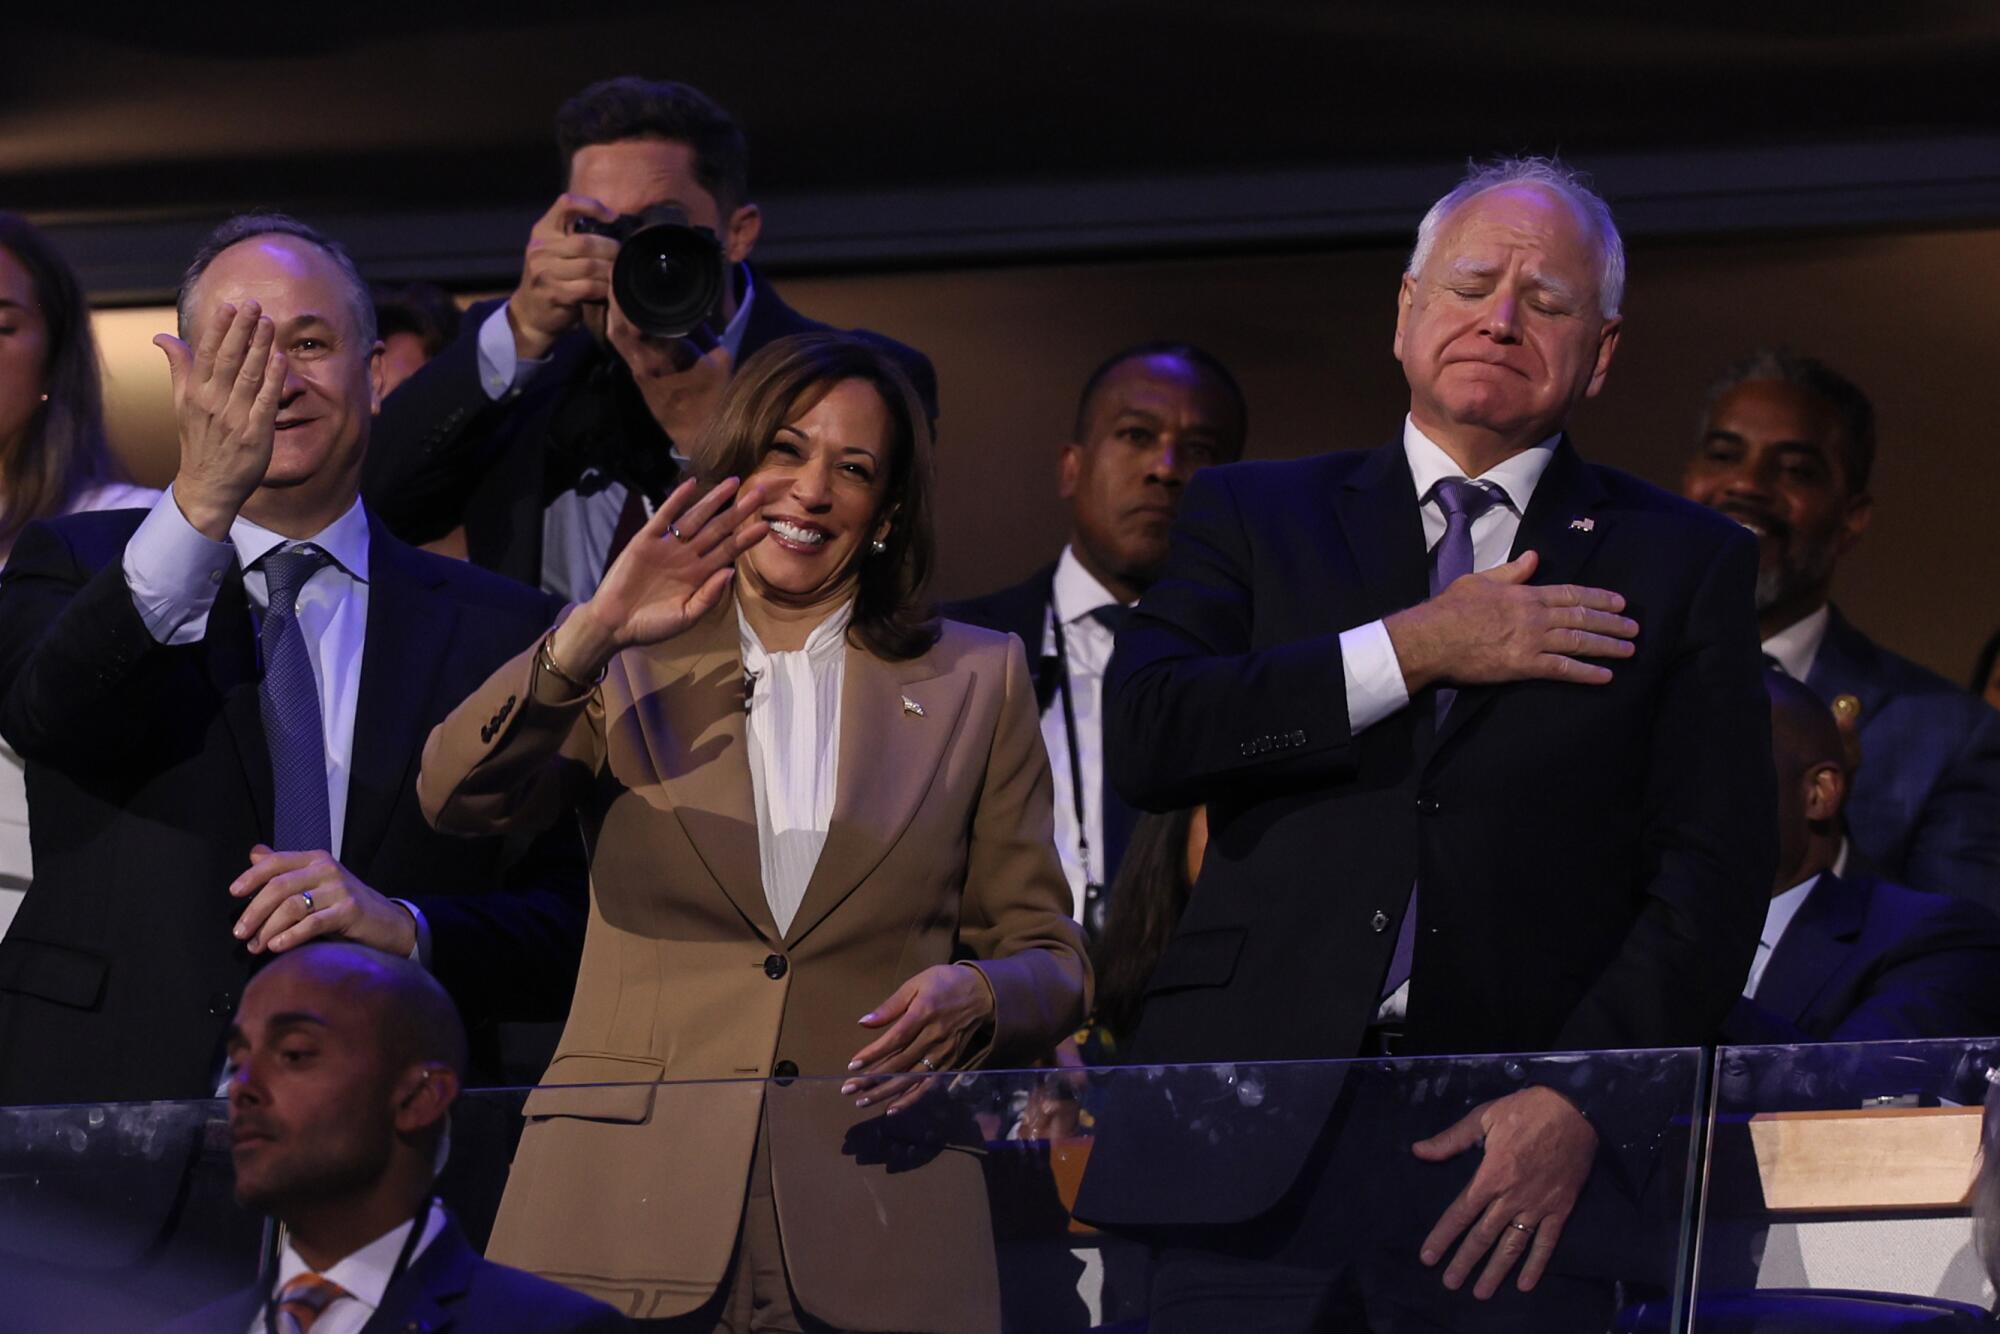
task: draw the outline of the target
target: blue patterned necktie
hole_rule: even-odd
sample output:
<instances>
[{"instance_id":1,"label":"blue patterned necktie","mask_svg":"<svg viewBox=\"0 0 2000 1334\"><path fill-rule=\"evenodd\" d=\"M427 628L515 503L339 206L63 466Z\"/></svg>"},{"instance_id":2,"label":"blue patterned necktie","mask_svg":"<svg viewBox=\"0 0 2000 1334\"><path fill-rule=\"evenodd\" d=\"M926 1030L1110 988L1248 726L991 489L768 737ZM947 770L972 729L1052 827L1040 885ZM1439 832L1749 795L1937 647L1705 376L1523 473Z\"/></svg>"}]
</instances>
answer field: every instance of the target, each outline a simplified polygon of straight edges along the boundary
<instances>
[{"instance_id":1,"label":"blue patterned necktie","mask_svg":"<svg viewBox=\"0 0 2000 1334\"><path fill-rule=\"evenodd\" d=\"M315 572L333 562L317 547L301 546L269 553L261 563L267 582L267 605L260 636L265 671L260 686L260 711L272 768L274 804L273 846L281 851L331 850L331 828L324 737L318 691L304 637L295 612L298 593Z\"/></svg>"},{"instance_id":2,"label":"blue patterned necktie","mask_svg":"<svg viewBox=\"0 0 2000 1334\"><path fill-rule=\"evenodd\" d=\"M1446 518L1446 532L1433 551L1429 590L1434 598L1458 578L1473 572L1474 552L1471 531L1475 520L1501 498L1499 494L1487 485L1460 478L1446 478L1436 483L1432 494ZM1411 977L1417 914L1417 890L1414 885L1400 925L1381 995L1386 999ZM1458 691L1443 685L1435 693L1436 720L1441 725Z\"/></svg>"}]
</instances>

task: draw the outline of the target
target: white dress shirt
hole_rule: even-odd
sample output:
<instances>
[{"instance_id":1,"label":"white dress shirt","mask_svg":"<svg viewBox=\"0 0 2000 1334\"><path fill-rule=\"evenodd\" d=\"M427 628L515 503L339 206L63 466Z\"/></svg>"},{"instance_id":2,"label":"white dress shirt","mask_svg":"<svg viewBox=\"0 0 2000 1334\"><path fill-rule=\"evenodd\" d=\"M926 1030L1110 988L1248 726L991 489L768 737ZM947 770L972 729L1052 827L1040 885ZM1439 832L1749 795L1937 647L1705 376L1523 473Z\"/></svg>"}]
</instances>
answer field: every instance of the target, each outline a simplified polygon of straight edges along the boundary
<instances>
[{"instance_id":1,"label":"white dress shirt","mask_svg":"<svg viewBox=\"0 0 2000 1334\"><path fill-rule=\"evenodd\" d=\"M1384 622L1375 621L1343 632L1340 637L1350 732L1356 735L1409 703L1407 687ZM1483 571L1507 562L1522 518L1559 439L1559 434L1513 456L1475 478L1500 491L1505 501L1488 506L1472 523L1473 571ZM1446 519L1432 492L1439 480L1466 477L1462 469L1406 417L1403 440L1424 527L1427 551L1434 549L1445 533Z\"/></svg>"},{"instance_id":2,"label":"white dress shirt","mask_svg":"<svg viewBox=\"0 0 2000 1334\"><path fill-rule=\"evenodd\" d=\"M1787 675L1799 681L1806 679L1816 659L1830 620L1830 606L1823 604L1820 608L1763 641L1762 651L1776 660Z\"/></svg>"},{"instance_id":3,"label":"white dress shirt","mask_svg":"<svg viewBox=\"0 0 2000 1334\"><path fill-rule=\"evenodd\" d=\"M593 594L604 572L628 489L621 483L607 480L601 489L589 489L597 474L590 469L577 481L589 494L572 489L553 499L543 512L542 587L567 601L584 602ZM519 358L504 301L482 322L477 339L480 382L489 398L496 402L518 395L549 364L550 358ZM737 308L718 340L735 362L739 361L749 313L756 292L748 265L739 265L736 272L743 292ZM692 442L676 442L675 459L686 464L678 447Z\"/></svg>"},{"instance_id":4,"label":"white dress shirt","mask_svg":"<svg viewBox=\"0 0 2000 1334\"><path fill-rule=\"evenodd\" d=\"M0 938L4 938L32 878L32 859L23 761L4 741L0 739ZM116 509L141 509L150 507L161 495L157 490L119 482L104 482L86 489L64 510L65 514ZM6 554L0 551L0 569L6 565Z\"/></svg>"},{"instance_id":5,"label":"white dress shirt","mask_svg":"<svg viewBox=\"0 0 2000 1334\"><path fill-rule=\"evenodd\" d=\"M1525 511L1560 439L1558 434L1509 458L1476 477L1500 496L1473 520L1471 531L1474 573L1506 563ZM1386 626L1378 620L1344 632L1340 636L1350 732L1355 735L1409 704L1409 693ZM1438 481L1467 477L1462 469L1406 416L1403 441L1425 534L1426 551L1434 550L1446 533L1447 519L1433 493ZM1406 1017L1412 977L1384 999L1377 1012L1377 1023L1396 1023Z\"/></svg>"},{"instance_id":6,"label":"white dress shirt","mask_svg":"<svg viewBox=\"0 0 2000 1334\"><path fill-rule=\"evenodd\" d=\"M1085 887L1094 874L1099 884L1107 883L1103 831L1103 683L1114 644L1114 633L1091 615L1101 607L1121 605L1117 598L1079 562L1072 546L1065 546L1053 576L1052 605L1063 632L1083 789L1082 808L1090 850L1088 867L1080 847L1075 788L1061 693L1054 695L1041 715L1040 726L1052 769L1056 844L1073 896L1073 916L1081 920L1085 905ZM1055 634L1045 619L1040 646L1042 657L1056 657Z\"/></svg>"},{"instance_id":7,"label":"white dress shirt","mask_svg":"<svg viewBox=\"0 0 2000 1334\"><path fill-rule=\"evenodd\" d=\"M319 1273L348 1293L325 1307L311 1327L314 1334L359 1334L381 1306L395 1266L415 1220L407 1221ZM272 1301L285 1284L303 1273L316 1272L295 1252L288 1237L280 1252L276 1281L271 1289ZM408 1262L413 1265L444 1228L447 1217L441 1205L432 1200L420 1238ZM264 1309L260 1307L247 1334L265 1334Z\"/></svg>"},{"instance_id":8,"label":"white dress shirt","mask_svg":"<svg viewBox=\"0 0 2000 1334\"><path fill-rule=\"evenodd\" d=\"M197 642L206 634L208 615L231 561L241 563L245 588L260 622L268 603L267 577L258 562L274 550L309 544L322 549L333 561L314 572L297 593L297 614L319 697L326 761L332 856L341 854L368 607L369 535L366 513L358 499L342 516L313 537L295 542L238 516L231 525L229 542L213 542L190 525L169 488L128 542L123 561L125 577L141 619L157 642L176 646Z\"/></svg>"},{"instance_id":9,"label":"white dress shirt","mask_svg":"<svg viewBox=\"0 0 2000 1334\"><path fill-rule=\"evenodd\" d=\"M747 755L758 822L760 866L766 897L780 935L786 933L801 903L825 843L836 798L846 651L845 633L853 611L851 602L834 611L811 632L802 651L768 652L746 618L739 601L737 612L742 660L750 685L747 725Z\"/></svg>"},{"instance_id":10,"label":"white dress shirt","mask_svg":"<svg viewBox=\"0 0 2000 1334\"><path fill-rule=\"evenodd\" d=\"M1773 897L1767 908L1766 918L1742 994L1747 998L1754 998L1770 961L1790 925L1821 878L1818 873ZM1844 874L1848 856L1848 845L1844 839L1831 870L1836 877Z\"/></svg>"}]
</instances>

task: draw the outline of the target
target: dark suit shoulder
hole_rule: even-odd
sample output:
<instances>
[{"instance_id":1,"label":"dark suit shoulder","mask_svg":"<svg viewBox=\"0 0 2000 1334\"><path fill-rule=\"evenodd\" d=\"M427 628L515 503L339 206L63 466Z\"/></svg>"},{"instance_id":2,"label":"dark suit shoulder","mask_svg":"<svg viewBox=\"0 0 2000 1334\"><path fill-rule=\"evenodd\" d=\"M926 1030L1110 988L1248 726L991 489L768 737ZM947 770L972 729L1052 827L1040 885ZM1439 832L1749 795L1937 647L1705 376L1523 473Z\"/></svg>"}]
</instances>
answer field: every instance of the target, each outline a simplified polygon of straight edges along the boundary
<instances>
[{"instance_id":1,"label":"dark suit shoulder","mask_svg":"<svg viewBox=\"0 0 2000 1334\"><path fill-rule=\"evenodd\" d=\"M39 529L42 541L52 541L67 549L78 563L94 570L121 556L126 545L150 511L134 508L82 512L40 520L24 529L16 545L17 555L25 549L31 553L37 544L35 537Z\"/></svg>"},{"instance_id":2,"label":"dark suit shoulder","mask_svg":"<svg viewBox=\"0 0 2000 1334\"><path fill-rule=\"evenodd\" d=\"M1718 543L1748 536L1742 525L1713 510L1620 469L1586 462L1583 467L1600 484L1609 507L1635 514L1655 515L1669 522L1686 525L1688 531Z\"/></svg>"},{"instance_id":3,"label":"dark suit shoulder","mask_svg":"<svg viewBox=\"0 0 2000 1334\"><path fill-rule=\"evenodd\" d=\"M564 603L554 595L464 561L414 548L405 548L405 555L413 568L446 591L447 595L463 605L497 614L535 619L552 619Z\"/></svg>"},{"instance_id":4,"label":"dark suit shoulder","mask_svg":"<svg viewBox=\"0 0 2000 1334\"><path fill-rule=\"evenodd\" d=\"M1868 678L1896 696L1923 696L1936 708L1952 711L1967 728L1993 726L1996 715L1990 706L1959 684L1878 643L1844 618L1835 607L1820 653L1841 658L1858 674Z\"/></svg>"},{"instance_id":5,"label":"dark suit shoulder","mask_svg":"<svg viewBox=\"0 0 2000 1334\"><path fill-rule=\"evenodd\" d=\"M1866 875L1846 877L1862 897L1864 915L1863 938L1894 938L1900 942L1927 941L1939 948L2000 948L2000 914L1980 903L1954 895L1922 891Z\"/></svg>"},{"instance_id":6,"label":"dark suit shoulder","mask_svg":"<svg viewBox=\"0 0 2000 1334\"><path fill-rule=\"evenodd\" d=\"M943 604L939 609L942 615L954 621L1020 635L1027 641L1040 623L1052 592L1056 563L1052 561L1021 582L975 597Z\"/></svg>"}]
</instances>

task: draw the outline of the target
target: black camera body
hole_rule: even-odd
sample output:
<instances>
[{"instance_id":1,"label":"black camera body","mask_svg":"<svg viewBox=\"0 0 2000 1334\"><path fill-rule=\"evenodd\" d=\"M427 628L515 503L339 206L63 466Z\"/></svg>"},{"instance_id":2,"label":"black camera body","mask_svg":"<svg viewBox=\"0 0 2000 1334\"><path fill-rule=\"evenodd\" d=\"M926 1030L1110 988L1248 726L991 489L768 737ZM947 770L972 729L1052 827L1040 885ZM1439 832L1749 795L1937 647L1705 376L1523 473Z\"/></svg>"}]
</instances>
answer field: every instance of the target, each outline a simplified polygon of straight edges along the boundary
<instances>
[{"instance_id":1,"label":"black camera body","mask_svg":"<svg viewBox=\"0 0 2000 1334\"><path fill-rule=\"evenodd\" d=\"M664 338L683 338L710 321L720 310L725 272L722 249L712 229L691 225L682 209L667 203L605 222L585 216L573 219L573 232L608 236L621 244L613 269L612 292L625 316L646 335Z\"/></svg>"}]
</instances>

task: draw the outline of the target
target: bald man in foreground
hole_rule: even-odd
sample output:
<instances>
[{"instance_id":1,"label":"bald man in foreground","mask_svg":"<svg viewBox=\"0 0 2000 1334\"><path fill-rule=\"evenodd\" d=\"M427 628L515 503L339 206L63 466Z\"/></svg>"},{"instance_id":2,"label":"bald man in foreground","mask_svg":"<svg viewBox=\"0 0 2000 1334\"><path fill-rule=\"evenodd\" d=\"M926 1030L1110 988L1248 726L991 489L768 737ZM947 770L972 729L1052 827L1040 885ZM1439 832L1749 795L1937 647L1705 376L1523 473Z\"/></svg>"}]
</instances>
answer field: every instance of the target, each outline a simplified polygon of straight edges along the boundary
<instances>
[{"instance_id":1,"label":"bald man in foreground","mask_svg":"<svg viewBox=\"0 0 2000 1334\"><path fill-rule=\"evenodd\" d=\"M1972 901L1903 887L1848 868L1849 846L1841 819L1853 776L1833 714L1815 691L1800 681L1773 670L1764 682L1772 705L1773 751L1778 775L1779 865L1757 951L1740 1000L1725 1023L1724 1041L1741 1045L1964 1037L2000 1034L2000 916Z\"/></svg>"},{"instance_id":2,"label":"bald man in foreground","mask_svg":"<svg viewBox=\"0 0 2000 1334\"><path fill-rule=\"evenodd\" d=\"M168 1334L244 1334L271 1317L278 1327L324 1334L446 1328L506 1332L614 1331L628 1327L613 1309L558 1285L482 1259L433 1193L439 1155L466 1066L466 1038L455 1009L440 985L415 963L350 943L320 942L276 959L250 982L227 1037L229 1117L238 1200L281 1221L287 1231L268 1285L250 1288L171 1325Z\"/></svg>"}]
</instances>

